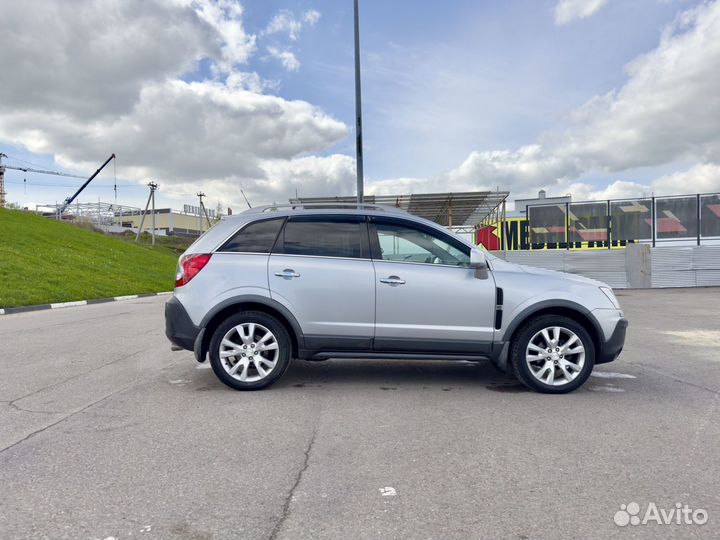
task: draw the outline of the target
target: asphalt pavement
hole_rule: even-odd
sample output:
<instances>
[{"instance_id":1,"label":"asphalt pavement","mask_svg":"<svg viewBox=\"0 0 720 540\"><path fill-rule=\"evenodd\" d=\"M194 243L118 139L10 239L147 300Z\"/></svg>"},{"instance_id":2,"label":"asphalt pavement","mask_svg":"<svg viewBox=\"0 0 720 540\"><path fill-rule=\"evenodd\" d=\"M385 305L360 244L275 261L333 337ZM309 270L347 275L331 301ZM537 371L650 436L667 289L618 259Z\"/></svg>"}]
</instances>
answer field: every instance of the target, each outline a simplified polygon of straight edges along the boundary
<instances>
[{"instance_id":1,"label":"asphalt pavement","mask_svg":"<svg viewBox=\"0 0 720 540\"><path fill-rule=\"evenodd\" d=\"M534 394L488 365L465 362L340 360L313 363L296 360L278 384L261 392L240 393L223 386L205 365L198 366L189 352L171 352L164 334L163 297L0 316L0 538L326 539L483 538L719 538L720 526L720 288L617 292L630 323L626 347L619 360L599 367L584 388L565 396ZM667 516L677 505L706 513L706 524L641 522L652 505Z\"/></svg>"}]
</instances>

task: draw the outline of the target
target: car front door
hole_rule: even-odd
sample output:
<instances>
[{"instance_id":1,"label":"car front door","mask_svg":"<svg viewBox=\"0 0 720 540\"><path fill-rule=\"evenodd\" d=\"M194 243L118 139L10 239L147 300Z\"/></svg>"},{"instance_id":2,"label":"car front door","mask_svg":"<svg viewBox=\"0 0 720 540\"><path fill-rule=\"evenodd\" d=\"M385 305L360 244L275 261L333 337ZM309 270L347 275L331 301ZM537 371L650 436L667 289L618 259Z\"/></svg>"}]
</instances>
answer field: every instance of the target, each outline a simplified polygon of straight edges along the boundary
<instances>
[{"instance_id":1,"label":"car front door","mask_svg":"<svg viewBox=\"0 0 720 540\"><path fill-rule=\"evenodd\" d=\"M284 305L294 314L303 331L305 347L309 350L338 351L357 350L371 350L374 330L375 302L375 279L373 263L370 258L366 219L363 215L316 215L290 216L281 231L269 259L268 278L271 296Z\"/></svg>"},{"instance_id":2,"label":"car front door","mask_svg":"<svg viewBox=\"0 0 720 540\"><path fill-rule=\"evenodd\" d=\"M470 249L454 237L423 224L399 218L371 217L369 222L371 247L376 277L376 323L374 347L377 352L403 351L422 353L482 354L490 352L492 345L496 292L492 273L486 269L470 268Z\"/></svg>"}]
</instances>

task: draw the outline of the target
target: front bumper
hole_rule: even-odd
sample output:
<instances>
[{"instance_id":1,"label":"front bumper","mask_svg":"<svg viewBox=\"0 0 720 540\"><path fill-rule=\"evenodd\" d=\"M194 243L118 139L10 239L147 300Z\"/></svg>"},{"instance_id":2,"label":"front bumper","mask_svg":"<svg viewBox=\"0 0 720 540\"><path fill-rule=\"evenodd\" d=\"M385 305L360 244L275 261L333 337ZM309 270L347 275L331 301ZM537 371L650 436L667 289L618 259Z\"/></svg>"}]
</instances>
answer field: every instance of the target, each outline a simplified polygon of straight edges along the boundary
<instances>
[{"instance_id":1,"label":"front bumper","mask_svg":"<svg viewBox=\"0 0 720 540\"><path fill-rule=\"evenodd\" d=\"M600 364L614 361L619 355L623 349L625 340L628 323L626 319L622 318L618 320L610 339L600 344L600 346L596 356L595 364Z\"/></svg>"},{"instance_id":2,"label":"front bumper","mask_svg":"<svg viewBox=\"0 0 720 540\"><path fill-rule=\"evenodd\" d=\"M196 339L200 333L200 329L193 324L184 307L178 299L173 296L165 303L165 318L166 328L165 332L168 339L174 344L187 350L193 351Z\"/></svg>"}]
</instances>

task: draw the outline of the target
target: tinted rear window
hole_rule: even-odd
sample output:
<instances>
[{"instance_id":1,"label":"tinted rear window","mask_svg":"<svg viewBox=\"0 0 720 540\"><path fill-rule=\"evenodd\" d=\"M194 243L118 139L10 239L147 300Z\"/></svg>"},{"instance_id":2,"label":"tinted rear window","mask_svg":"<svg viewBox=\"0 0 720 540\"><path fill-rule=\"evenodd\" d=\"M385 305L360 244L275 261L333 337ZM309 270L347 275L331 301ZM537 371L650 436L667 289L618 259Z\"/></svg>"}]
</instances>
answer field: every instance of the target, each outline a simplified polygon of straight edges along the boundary
<instances>
[{"instance_id":1,"label":"tinted rear window","mask_svg":"<svg viewBox=\"0 0 720 540\"><path fill-rule=\"evenodd\" d=\"M221 247L220 251L233 252L270 253L271 249L283 222L283 218L276 218L252 223L246 226L232 237Z\"/></svg>"},{"instance_id":2,"label":"tinted rear window","mask_svg":"<svg viewBox=\"0 0 720 540\"><path fill-rule=\"evenodd\" d=\"M364 224L356 219L333 218L325 220L314 219L310 220L298 219L288 221L283 229L276 251L285 254L334 257L359 258L363 257L361 235L364 231Z\"/></svg>"}]
</instances>

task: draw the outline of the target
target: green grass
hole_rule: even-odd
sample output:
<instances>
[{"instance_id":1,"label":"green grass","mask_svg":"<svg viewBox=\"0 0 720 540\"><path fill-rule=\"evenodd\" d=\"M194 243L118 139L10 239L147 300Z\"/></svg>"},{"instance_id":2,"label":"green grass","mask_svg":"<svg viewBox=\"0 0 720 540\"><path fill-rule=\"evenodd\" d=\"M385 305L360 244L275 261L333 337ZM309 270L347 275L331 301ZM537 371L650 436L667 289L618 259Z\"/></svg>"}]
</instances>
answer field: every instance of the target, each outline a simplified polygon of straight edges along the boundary
<instances>
[{"instance_id":1,"label":"green grass","mask_svg":"<svg viewBox=\"0 0 720 540\"><path fill-rule=\"evenodd\" d=\"M165 291L172 290L178 254L175 245L158 245L153 248L75 226L21 211L0 209L0 308Z\"/></svg>"},{"instance_id":2,"label":"green grass","mask_svg":"<svg viewBox=\"0 0 720 540\"><path fill-rule=\"evenodd\" d=\"M156 236L156 246L164 247L173 252L179 257L196 239L196 237L168 236ZM136 233L127 230L124 234L111 234L112 237L135 244ZM152 241L150 232L143 232L140 236L139 243L143 245L150 246Z\"/></svg>"}]
</instances>

